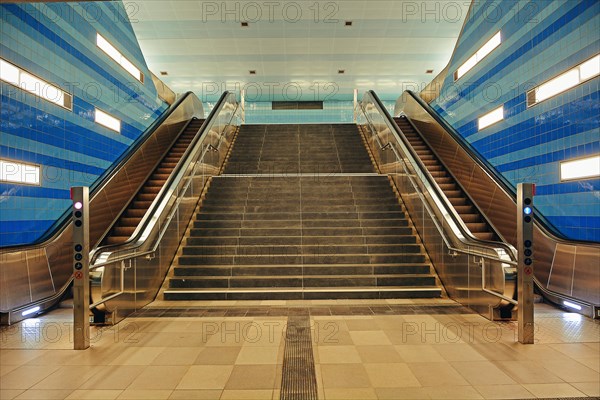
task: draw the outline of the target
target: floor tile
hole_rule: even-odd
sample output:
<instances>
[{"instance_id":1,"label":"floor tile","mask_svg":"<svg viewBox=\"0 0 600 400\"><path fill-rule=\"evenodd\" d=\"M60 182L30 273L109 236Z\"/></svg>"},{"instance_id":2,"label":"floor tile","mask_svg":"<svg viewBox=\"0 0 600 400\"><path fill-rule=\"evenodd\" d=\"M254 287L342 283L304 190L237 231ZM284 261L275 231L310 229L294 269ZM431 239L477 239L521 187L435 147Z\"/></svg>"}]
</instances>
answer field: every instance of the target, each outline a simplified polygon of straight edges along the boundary
<instances>
[{"instance_id":1,"label":"floor tile","mask_svg":"<svg viewBox=\"0 0 600 400\"><path fill-rule=\"evenodd\" d=\"M535 398L535 396L520 385L514 385L511 384L507 385L480 385L474 387L485 399L522 399Z\"/></svg>"},{"instance_id":2,"label":"floor tile","mask_svg":"<svg viewBox=\"0 0 600 400\"><path fill-rule=\"evenodd\" d=\"M219 400L271 400L273 397L273 390L224 390Z\"/></svg>"},{"instance_id":3,"label":"floor tile","mask_svg":"<svg viewBox=\"0 0 600 400\"><path fill-rule=\"evenodd\" d=\"M597 381L593 382L579 382L571 383L571 385L588 396L599 397L600 399L600 383Z\"/></svg>"},{"instance_id":4,"label":"floor tile","mask_svg":"<svg viewBox=\"0 0 600 400\"><path fill-rule=\"evenodd\" d=\"M190 367L184 366L148 366L136 377L126 389L147 390L151 389L156 390L162 390L175 389L178 385L182 378L187 372Z\"/></svg>"},{"instance_id":5,"label":"floor tile","mask_svg":"<svg viewBox=\"0 0 600 400\"><path fill-rule=\"evenodd\" d=\"M420 387L421 385L415 376L405 363L388 363L386 364L364 364L365 369L373 387L377 388L386 387Z\"/></svg>"},{"instance_id":6,"label":"floor tile","mask_svg":"<svg viewBox=\"0 0 600 400\"><path fill-rule=\"evenodd\" d=\"M436 351L434 347L424 344L426 345L399 345L394 347L398 353L403 360L408 363L419 362L445 362L446 360Z\"/></svg>"},{"instance_id":7,"label":"floor tile","mask_svg":"<svg viewBox=\"0 0 600 400\"><path fill-rule=\"evenodd\" d=\"M24 392L20 395L15 398L21 400L62 400L66 398L73 390L68 389L66 390L28 390ZM0 398L4 399L4 397L0 397Z\"/></svg>"},{"instance_id":8,"label":"floor tile","mask_svg":"<svg viewBox=\"0 0 600 400\"><path fill-rule=\"evenodd\" d=\"M12 400L13 399L17 398L20 394L24 392L24 390L20 389L0 389L0 399Z\"/></svg>"},{"instance_id":9,"label":"floor tile","mask_svg":"<svg viewBox=\"0 0 600 400\"><path fill-rule=\"evenodd\" d=\"M275 379L277 366L273 365L235 365L225 386L225 390L253 390L272 389L276 387Z\"/></svg>"},{"instance_id":10,"label":"floor tile","mask_svg":"<svg viewBox=\"0 0 600 400\"><path fill-rule=\"evenodd\" d=\"M411 371L416 377L422 386L439 386L462 385L468 385L469 383L448 363L409 363L407 364Z\"/></svg>"},{"instance_id":11,"label":"floor tile","mask_svg":"<svg viewBox=\"0 0 600 400\"><path fill-rule=\"evenodd\" d=\"M427 387L426 391L430 399L457 400L482 399L484 398L472 387L470 386L453 386L450 385L446 386L441 386Z\"/></svg>"},{"instance_id":12,"label":"floor tile","mask_svg":"<svg viewBox=\"0 0 600 400\"><path fill-rule=\"evenodd\" d=\"M190 367L180 381L176 388L178 390L205 389L223 389L233 370L233 366L229 365L212 365L208 366L200 365L195 365Z\"/></svg>"},{"instance_id":13,"label":"floor tile","mask_svg":"<svg viewBox=\"0 0 600 400\"><path fill-rule=\"evenodd\" d=\"M162 353L165 349L165 347L130 347L124 349L119 356L109 363L109 365L150 365L156 357Z\"/></svg>"},{"instance_id":14,"label":"floor tile","mask_svg":"<svg viewBox=\"0 0 600 400\"><path fill-rule=\"evenodd\" d=\"M368 331L381 330L381 329L373 318L349 318L345 321L349 331Z\"/></svg>"},{"instance_id":15,"label":"floor tile","mask_svg":"<svg viewBox=\"0 0 600 400\"><path fill-rule=\"evenodd\" d=\"M336 388L367 388L371 387L370 381L363 364L321 364L320 366L323 384L323 389Z\"/></svg>"},{"instance_id":16,"label":"floor tile","mask_svg":"<svg viewBox=\"0 0 600 400\"><path fill-rule=\"evenodd\" d=\"M122 390L74 390L65 400L113 400L117 398L122 392Z\"/></svg>"},{"instance_id":17,"label":"floor tile","mask_svg":"<svg viewBox=\"0 0 600 400\"><path fill-rule=\"evenodd\" d=\"M247 364L277 364L278 362L279 347L272 346L268 347L256 346L243 346L241 349L235 362L236 365Z\"/></svg>"},{"instance_id":18,"label":"floor tile","mask_svg":"<svg viewBox=\"0 0 600 400\"><path fill-rule=\"evenodd\" d=\"M341 389L329 388L324 391L326 400L364 400L379 399L374 389L370 388L348 389Z\"/></svg>"},{"instance_id":19,"label":"floor tile","mask_svg":"<svg viewBox=\"0 0 600 400\"><path fill-rule=\"evenodd\" d=\"M544 368L544 364L536 361L500 361L495 364L499 367L508 375L518 383L562 383L563 381L550 370Z\"/></svg>"},{"instance_id":20,"label":"floor tile","mask_svg":"<svg viewBox=\"0 0 600 400\"><path fill-rule=\"evenodd\" d=\"M580 391L571 385L567 383L551 383L547 384L524 384L523 386L530 392L534 395L541 398L573 397L584 397L585 395Z\"/></svg>"},{"instance_id":21,"label":"floor tile","mask_svg":"<svg viewBox=\"0 0 600 400\"><path fill-rule=\"evenodd\" d=\"M144 366L105 366L100 369L80 386L79 389L126 389L131 383L135 379L143 372L146 367Z\"/></svg>"},{"instance_id":22,"label":"floor tile","mask_svg":"<svg viewBox=\"0 0 600 400\"><path fill-rule=\"evenodd\" d=\"M55 366L21 366L8 373L2 377L1 385L1 389L7 390L8 389L28 389L44 379L59 369L61 367Z\"/></svg>"},{"instance_id":23,"label":"floor tile","mask_svg":"<svg viewBox=\"0 0 600 400\"><path fill-rule=\"evenodd\" d=\"M38 390L51 389L59 390L66 389L76 389L102 369L104 367L98 366L63 366L40 382L31 388Z\"/></svg>"},{"instance_id":24,"label":"floor tile","mask_svg":"<svg viewBox=\"0 0 600 400\"><path fill-rule=\"evenodd\" d=\"M376 388L375 391L378 399L385 400L417 400L430 399L427 391L428 388L420 387L405 387L403 388Z\"/></svg>"},{"instance_id":25,"label":"floor tile","mask_svg":"<svg viewBox=\"0 0 600 400\"><path fill-rule=\"evenodd\" d=\"M122 392L117 399L122 400L167 400L171 394L173 390L153 390L135 389L129 390L129 389Z\"/></svg>"},{"instance_id":26,"label":"floor tile","mask_svg":"<svg viewBox=\"0 0 600 400\"><path fill-rule=\"evenodd\" d=\"M355 346L317 346L318 360L315 361L322 364L332 364L355 363L360 363L361 359L357 350Z\"/></svg>"},{"instance_id":27,"label":"floor tile","mask_svg":"<svg viewBox=\"0 0 600 400\"><path fill-rule=\"evenodd\" d=\"M349 333L353 343L356 345L390 345L392 344L387 337L383 331L350 331Z\"/></svg>"},{"instance_id":28,"label":"floor tile","mask_svg":"<svg viewBox=\"0 0 600 400\"><path fill-rule=\"evenodd\" d=\"M574 360L565 360L559 361L547 360L543 362L544 368L556 375L560 378L567 382L600 382L600 374L597 372Z\"/></svg>"},{"instance_id":29,"label":"floor tile","mask_svg":"<svg viewBox=\"0 0 600 400\"><path fill-rule=\"evenodd\" d=\"M151 365L175 366L180 365L192 365L197 358L200 353L203 349L202 347L182 347L180 348L166 348L152 360Z\"/></svg>"},{"instance_id":30,"label":"floor tile","mask_svg":"<svg viewBox=\"0 0 600 400\"><path fill-rule=\"evenodd\" d=\"M515 384L516 382L490 361L480 361L466 362L462 362L451 362L451 365L472 385L482 385L505 384Z\"/></svg>"},{"instance_id":31,"label":"floor tile","mask_svg":"<svg viewBox=\"0 0 600 400\"><path fill-rule=\"evenodd\" d=\"M361 361L364 363L400 363L405 361L399 354L394 346L388 346L355 346L358 353L359 353Z\"/></svg>"},{"instance_id":32,"label":"floor tile","mask_svg":"<svg viewBox=\"0 0 600 400\"><path fill-rule=\"evenodd\" d=\"M456 344L454 345L432 345L433 349L443 357L447 361L485 361L485 358L475 350L468 344Z\"/></svg>"},{"instance_id":33,"label":"floor tile","mask_svg":"<svg viewBox=\"0 0 600 400\"><path fill-rule=\"evenodd\" d=\"M200 365L234 365L241 349L241 347L206 347L201 350L193 364Z\"/></svg>"},{"instance_id":34,"label":"floor tile","mask_svg":"<svg viewBox=\"0 0 600 400\"><path fill-rule=\"evenodd\" d=\"M174 390L170 395L169 400L209 400L220 399L222 392L222 390Z\"/></svg>"}]
</instances>

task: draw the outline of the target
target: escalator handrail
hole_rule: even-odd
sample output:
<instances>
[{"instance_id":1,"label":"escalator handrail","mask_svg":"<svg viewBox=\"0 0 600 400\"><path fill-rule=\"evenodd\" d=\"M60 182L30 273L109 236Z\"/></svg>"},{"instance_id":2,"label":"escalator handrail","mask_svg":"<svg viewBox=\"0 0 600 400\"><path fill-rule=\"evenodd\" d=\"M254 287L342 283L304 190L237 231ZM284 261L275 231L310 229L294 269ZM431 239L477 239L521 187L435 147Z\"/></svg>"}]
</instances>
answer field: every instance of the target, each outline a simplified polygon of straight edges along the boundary
<instances>
[{"instance_id":1,"label":"escalator handrail","mask_svg":"<svg viewBox=\"0 0 600 400\"><path fill-rule=\"evenodd\" d=\"M125 242L121 243L100 246L94 249L90 258L90 265L92 265L96 256L108 251L126 251L136 247L142 233L151 221L157 210L162 203L166 194L176 180L182 169L186 168L191 161L189 157L200 140L201 141L210 130L214 118L220 111L226 102L230 92L226 90L221 96L200 128L164 184L148 209L132 235ZM96 264L93 268L97 268L101 264ZM114 262L112 258L108 263ZM137 257L137 253L132 255ZM124 259L120 256L119 259Z\"/></svg>"},{"instance_id":2,"label":"escalator handrail","mask_svg":"<svg viewBox=\"0 0 600 400\"><path fill-rule=\"evenodd\" d=\"M114 175L114 172L120 170L130 159L144 143L152 137L152 133L171 115L188 96L194 93L190 91L184 94L171 105L146 129L145 133L135 140L129 148L106 170L95 180L90 187L90 202L107 185ZM47 243L53 241L64 229L70 222L72 215L72 210L68 207L62 215L37 239L33 242L25 244L6 246L0 246L0 252L26 251L29 248L43 247Z\"/></svg>"},{"instance_id":3,"label":"escalator handrail","mask_svg":"<svg viewBox=\"0 0 600 400\"><path fill-rule=\"evenodd\" d=\"M399 134L401 131L375 92L371 89L368 93L374 101L378 110L387 121L389 127L392 127L391 131L399 142L403 143L407 149L411 157L431 188L433 189L435 195L442 203L447 213L458 228L463 236L468 239L467 245L476 245L487 248L492 247L501 247L511 258L512 262L516 262L516 251L512 245L501 241L492 241L476 238L465 225L463 221L449 201L435 180L431 175L412 147L408 142L404 136Z\"/></svg>"},{"instance_id":4,"label":"escalator handrail","mask_svg":"<svg viewBox=\"0 0 600 400\"><path fill-rule=\"evenodd\" d=\"M469 156L473 161L483 169L483 171L493 179L501 190L516 203L517 194L513 185L486 160L479 153L473 146L469 143L447 122L428 104L417 94L410 90L405 90L450 136ZM575 245L579 244L584 245L597 245L598 243L593 241L577 240L571 239L562 234L558 230L534 205L535 222L544 234L557 242Z\"/></svg>"}]
</instances>

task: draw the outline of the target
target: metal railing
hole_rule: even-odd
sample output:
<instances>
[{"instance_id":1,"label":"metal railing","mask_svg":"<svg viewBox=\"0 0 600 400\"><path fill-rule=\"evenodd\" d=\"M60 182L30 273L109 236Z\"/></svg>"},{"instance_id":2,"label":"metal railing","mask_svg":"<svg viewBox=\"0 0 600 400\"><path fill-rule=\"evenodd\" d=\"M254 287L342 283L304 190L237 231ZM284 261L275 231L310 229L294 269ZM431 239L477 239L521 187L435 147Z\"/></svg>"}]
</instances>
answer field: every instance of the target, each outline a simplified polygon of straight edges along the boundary
<instances>
[{"instance_id":1,"label":"metal railing","mask_svg":"<svg viewBox=\"0 0 600 400\"><path fill-rule=\"evenodd\" d=\"M106 322L115 323L153 300L159 290L186 230L194 210L210 179L219 173L240 120L240 109L233 93L225 92L213 110L201 129L202 133L192 142L171 174L130 238L120 246L106 246L96 249L91 256L90 272L92 304L90 307L94 313L98 322ZM102 320L110 313L109 321Z\"/></svg>"},{"instance_id":2,"label":"metal railing","mask_svg":"<svg viewBox=\"0 0 600 400\"><path fill-rule=\"evenodd\" d=\"M381 172L391 177L403 199L405 205L438 274L450 297L491 319L510 318L512 309L516 302L516 250L506 243L482 240L475 238L405 138L399 134L399 128L384 108L374 92L367 92L359 106L358 124L366 134L368 143Z\"/></svg>"}]
</instances>

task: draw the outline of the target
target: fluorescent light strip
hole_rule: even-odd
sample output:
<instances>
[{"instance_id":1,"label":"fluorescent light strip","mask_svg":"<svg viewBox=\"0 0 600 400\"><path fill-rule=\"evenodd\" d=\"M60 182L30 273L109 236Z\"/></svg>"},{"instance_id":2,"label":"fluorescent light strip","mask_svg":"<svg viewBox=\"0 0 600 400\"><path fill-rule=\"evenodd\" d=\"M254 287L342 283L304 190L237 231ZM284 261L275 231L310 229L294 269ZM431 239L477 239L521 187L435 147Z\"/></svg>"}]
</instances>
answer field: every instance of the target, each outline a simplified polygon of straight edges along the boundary
<instances>
[{"instance_id":1,"label":"fluorescent light strip","mask_svg":"<svg viewBox=\"0 0 600 400\"><path fill-rule=\"evenodd\" d=\"M478 130L481 130L491 125L504 119L504 111L503 106L501 106L482 116L478 120Z\"/></svg>"},{"instance_id":2,"label":"fluorescent light strip","mask_svg":"<svg viewBox=\"0 0 600 400\"><path fill-rule=\"evenodd\" d=\"M72 96L61 89L3 59L0 59L0 80L15 86L23 90L35 95L69 110L72 110Z\"/></svg>"},{"instance_id":3,"label":"fluorescent light strip","mask_svg":"<svg viewBox=\"0 0 600 400\"><path fill-rule=\"evenodd\" d=\"M590 59L565 72L550 80L531 90L527 94L527 98L528 106L532 106L568 90L578 85L599 75L600 73L600 54Z\"/></svg>"},{"instance_id":4,"label":"fluorescent light strip","mask_svg":"<svg viewBox=\"0 0 600 400\"><path fill-rule=\"evenodd\" d=\"M144 82L144 77L141 71L137 68L125 57L110 43L102 36L97 32L97 46L107 54L111 58L124 68L128 73L141 82Z\"/></svg>"},{"instance_id":5,"label":"fluorescent light strip","mask_svg":"<svg viewBox=\"0 0 600 400\"><path fill-rule=\"evenodd\" d=\"M596 178L600 177L600 155L596 155L594 156L568 161L564 161L560 163L560 169L561 181Z\"/></svg>"},{"instance_id":6,"label":"fluorescent light strip","mask_svg":"<svg viewBox=\"0 0 600 400\"><path fill-rule=\"evenodd\" d=\"M95 111L95 122L108 128L119 133L120 133L121 129L121 121L118 119L108 114L101 110L96 108Z\"/></svg>"},{"instance_id":7,"label":"fluorescent light strip","mask_svg":"<svg viewBox=\"0 0 600 400\"><path fill-rule=\"evenodd\" d=\"M40 185L40 167L36 165L18 162L4 159L0 159L0 181L5 182L34 185Z\"/></svg>"},{"instance_id":8,"label":"fluorescent light strip","mask_svg":"<svg viewBox=\"0 0 600 400\"><path fill-rule=\"evenodd\" d=\"M37 306L26 310L21 313L23 317L37 312L41 309L39 308L41 307Z\"/></svg>"},{"instance_id":9,"label":"fluorescent light strip","mask_svg":"<svg viewBox=\"0 0 600 400\"><path fill-rule=\"evenodd\" d=\"M563 305L564 305L571 308L578 310L582 310L582 307L576 304L572 303L568 301L563 301Z\"/></svg>"},{"instance_id":10,"label":"fluorescent light strip","mask_svg":"<svg viewBox=\"0 0 600 400\"><path fill-rule=\"evenodd\" d=\"M454 79L455 81L459 79L472 69L475 65L481 61L488 55L497 47L501 44L502 41L501 32L499 31L489 40L474 54L457 69L454 75Z\"/></svg>"}]
</instances>

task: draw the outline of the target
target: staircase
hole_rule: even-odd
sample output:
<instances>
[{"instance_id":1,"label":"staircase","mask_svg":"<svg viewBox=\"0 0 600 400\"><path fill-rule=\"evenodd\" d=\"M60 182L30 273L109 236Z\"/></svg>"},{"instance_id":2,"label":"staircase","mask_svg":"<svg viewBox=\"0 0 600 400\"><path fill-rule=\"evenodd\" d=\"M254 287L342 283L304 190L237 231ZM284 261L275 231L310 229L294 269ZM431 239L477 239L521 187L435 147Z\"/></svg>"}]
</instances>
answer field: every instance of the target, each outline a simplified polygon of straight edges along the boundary
<instances>
[{"instance_id":1,"label":"staircase","mask_svg":"<svg viewBox=\"0 0 600 400\"><path fill-rule=\"evenodd\" d=\"M402 298L439 297L441 292L429 260L386 176L376 174L356 125L243 125L239 133L223 175L213 179L175 259L164 293L165 300L272 299Z\"/></svg>"},{"instance_id":2,"label":"staircase","mask_svg":"<svg viewBox=\"0 0 600 400\"><path fill-rule=\"evenodd\" d=\"M482 215L445 167L421 137L412 124L405 116L395 118L395 121L415 151L457 212L471 233L477 238L483 240L487 240L498 241L499 239Z\"/></svg>"},{"instance_id":3,"label":"staircase","mask_svg":"<svg viewBox=\"0 0 600 400\"><path fill-rule=\"evenodd\" d=\"M102 245L118 244L127 241L131 236L172 172L203 124L204 120L193 118L185 127L176 141L157 167L152 173L140 190L130 203L109 232L102 241Z\"/></svg>"}]
</instances>

